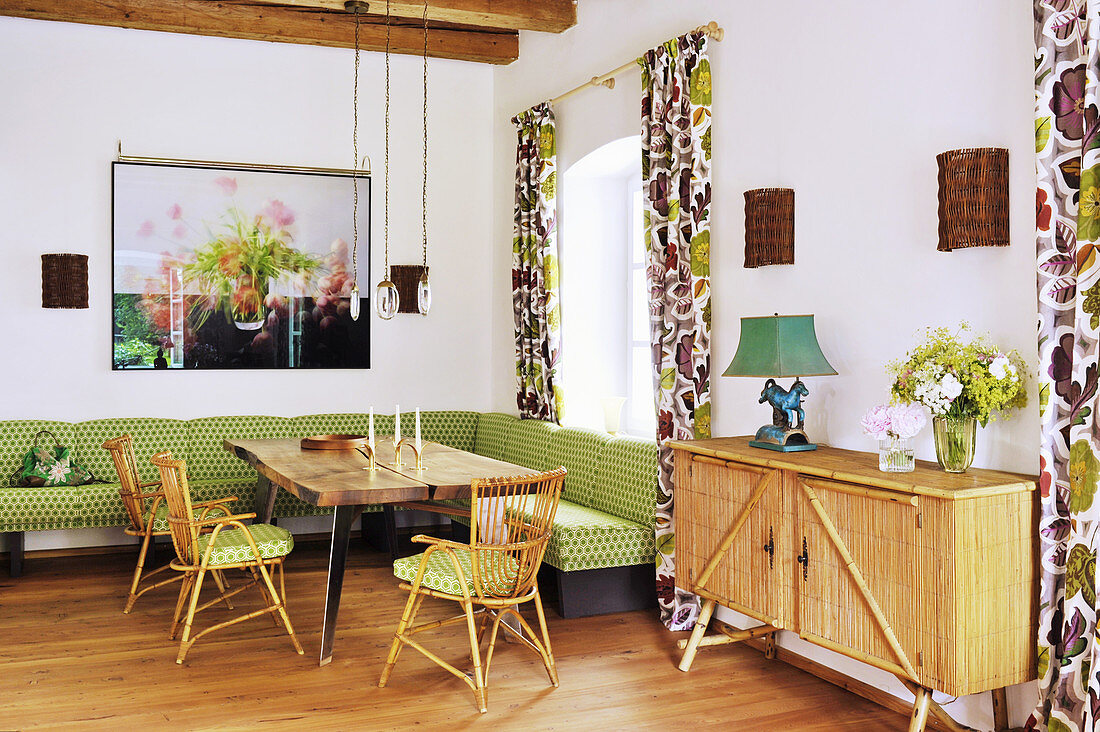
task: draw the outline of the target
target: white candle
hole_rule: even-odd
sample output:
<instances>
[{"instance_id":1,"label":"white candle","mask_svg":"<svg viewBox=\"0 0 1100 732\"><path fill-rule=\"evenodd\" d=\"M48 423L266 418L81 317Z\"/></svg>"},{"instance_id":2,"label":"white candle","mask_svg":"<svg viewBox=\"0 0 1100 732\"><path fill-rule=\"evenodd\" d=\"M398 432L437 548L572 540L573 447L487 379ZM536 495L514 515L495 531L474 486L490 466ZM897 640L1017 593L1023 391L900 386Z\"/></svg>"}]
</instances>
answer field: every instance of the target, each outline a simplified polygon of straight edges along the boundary
<instances>
[{"instance_id":1,"label":"white candle","mask_svg":"<svg viewBox=\"0 0 1100 732\"><path fill-rule=\"evenodd\" d=\"M395 446L401 441L400 419L400 409L399 405L395 405L394 442Z\"/></svg>"},{"instance_id":2,"label":"white candle","mask_svg":"<svg viewBox=\"0 0 1100 732\"><path fill-rule=\"evenodd\" d=\"M418 407L415 411L415 441L417 454L419 454L422 448L421 436L420 413Z\"/></svg>"},{"instance_id":3,"label":"white candle","mask_svg":"<svg viewBox=\"0 0 1100 732\"><path fill-rule=\"evenodd\" d=\"M374 420L373 407L371 407L369 413L369 424L368 445L373 454L375 450L375 439Z\"/></svg>"}]
</instances>

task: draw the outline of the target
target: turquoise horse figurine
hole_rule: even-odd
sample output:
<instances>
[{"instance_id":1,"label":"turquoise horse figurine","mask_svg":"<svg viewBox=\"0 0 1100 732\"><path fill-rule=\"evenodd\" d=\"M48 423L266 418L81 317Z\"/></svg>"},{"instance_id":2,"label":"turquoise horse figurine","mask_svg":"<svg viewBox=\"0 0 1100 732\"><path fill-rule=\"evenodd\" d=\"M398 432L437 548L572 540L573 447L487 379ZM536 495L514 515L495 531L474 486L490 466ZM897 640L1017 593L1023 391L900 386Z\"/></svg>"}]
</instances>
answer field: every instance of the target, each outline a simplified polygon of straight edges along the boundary
<instances>
[{"instance_id":1,"label":"turquoise horse figurine","mask_svg":"<svg viewBox=\"0 0 1100 732\"><path fill-rule=\"evenodd\" d=\"M760 396L759 403L769 402L773 409L773 425L787 429L804 429L805 413L801 406L802 398L808 395L809 391L801 380L796 380L789 391L779 386L774 379L768 378Z\"/></svg>"}]
</instances>

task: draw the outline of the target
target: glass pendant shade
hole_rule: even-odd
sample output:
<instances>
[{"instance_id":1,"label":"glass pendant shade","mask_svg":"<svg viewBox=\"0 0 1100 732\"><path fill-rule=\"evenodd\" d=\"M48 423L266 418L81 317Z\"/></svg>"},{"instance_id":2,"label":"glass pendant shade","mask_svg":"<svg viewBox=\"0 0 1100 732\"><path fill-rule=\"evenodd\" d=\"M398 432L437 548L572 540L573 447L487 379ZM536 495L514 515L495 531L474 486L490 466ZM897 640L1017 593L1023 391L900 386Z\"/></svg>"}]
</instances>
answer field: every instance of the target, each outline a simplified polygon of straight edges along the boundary
<instances>
[{"instance_id":1,"label":"glass pendant shade","mask_svg":"<svg viewBox=\"0 0 1100 732\"><path fill-rule=\"evenodd\" d=\"M421 314L426 316L430 310L432 298L431 288L427 271L422 274L419 280L417 292L418 296L418 309Z\"/></svg>"},{"instance_id":2,"label":"glass pendant shade","mask_svg":"<svg viewBox=\"0 0 1100 732\"><path fill-rule=\"evenodd\" d=\"M360 314L360 303L359 290L356 284L352 289L350 297L350 315L353 321L357 321Z\"/></svg>"},{"instance_id":3,"label":"glass pendant shade","mask_svg":"<svg viewBox=\"0 0 1100 732\"><path fill-rule=\"evenodd\" d=\"M396 285L388 279L385 279L378 284L376 291L376 307L379 317L385 320L392 319L398 311L400 298Z\"/></svg>"}]
</instances>

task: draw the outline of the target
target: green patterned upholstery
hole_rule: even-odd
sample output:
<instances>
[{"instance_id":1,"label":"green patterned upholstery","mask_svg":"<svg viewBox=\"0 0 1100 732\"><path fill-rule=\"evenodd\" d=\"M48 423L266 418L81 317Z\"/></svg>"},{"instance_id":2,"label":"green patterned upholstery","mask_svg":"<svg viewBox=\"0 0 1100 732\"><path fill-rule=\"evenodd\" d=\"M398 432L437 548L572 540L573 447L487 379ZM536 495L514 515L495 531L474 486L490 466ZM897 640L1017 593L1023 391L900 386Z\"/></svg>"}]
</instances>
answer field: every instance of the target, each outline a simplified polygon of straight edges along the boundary
<instances>
[{"instance_id":1,"label":"green patterned upholstery","mask_svg":"<svg viewBox=\"0 0 1100 732\"><path fill-rule=\"evenodd\" d=\"M460 596L463 594L461 582L455 570L453 562L445 551L439 550L430 554L421 585L438 591ZM397 578L411 584L415 579L423 556L423 553L393 561L394 573ZM455 555L466 579L467 590L472 596L475 592L472 576L472 562L470 552L457 550ZM483 576L483 592L507 595L514 588L514 580L510 583L489 587L485 581L488 572L484 571ZM506 575L515 575L519 564L514 557L509 557L514 569ZM488 567L487 560L492 559L490 555L481 553L482 567Z\"/></svg>"},{"instance_id":2,"label":"green patterned upholstery","mask_svg":"<svg viewBox=\"0 0 1100 732\"><path fill-rule=\"evenodd\" d=\"M301 416L291 419L291 436L300 437L328 434L339 434L368 435L369 427L369 413L333 413ZM393 434L393 416L375 414L376 439Z\"/></svg>"},{"instance_id":3,"label":"green patterned upholstery","mask_svg":"<svg viewBox=\"0 0 1100 732\"><path fill-rule=\"evenodd\" d=\"M479 416L475 435L474 452L477 454L500 460L504 459L504 449L507 430L509 426L518 422L517 418L509 415L497 413L484 413Z\"/></svg>"},{"instance_id":4,"label":"green patterned upholstery","mask_svg":"<svg viewBox=\"0 0 1100 732\"><path fill-rule=\"evenodd\" d=\"M223 442L228 437L247 439L284 438L292 436L292 421L285 418L264 416L233 416L195 419L188 422L190 435L187 453L188 478L192 480L233 479L256 479L256 472L246 462L224 449Z\"/></svg>"},{"instance_id":5,"label":"green patterned upholstery","mask_svg":"<svg viewBox=\"0 0 1100 732\"><path fill-rule=\"evenodd\" d=\"M549 465L549 451L550 441L554 433L561 429L558 425L538 420L518 420L506 427L506 436L502 460L537 470L548 470L558 467Z\"/></svg>"},{"instance_id":6,"label":"green patterned upholstery","mask_svg":"<svg viewBox=\"0 0 1100 732\"><path fill-rule=\"evenodd\" d=\"M243 529L223 529L217 536L207 565L211 567L253 561L255 557ZM248 529L252 536L262 557L266 559L287 556L294 547L293 535L285 529L267 524L253 524ZM198 537L198 554L196 562L202 558L213 534L203 534Z\"/></svg>"},{"instance_id":7,"label":"green patterned upholstery","mask_svg":"<svg viewBox=\"0 0 1100 732\"><path fill-rule=\"evenodd\" d=\"M187 451L189 439L189 430L187 421L152 418L114 418L83 422L76 425L79 445L78 457L97 479L112 483L119 480L110 453L101 447L105 441L126 434L131 434L138 473L142 481L158 480L156 468L149 462L152 455L165 450L170 451L175 459L188 460Z\"/></svg>"},{"instance_id":8,"label":"green patterned upholstery","mask_svg":"<svg viewBox=\"0 0 1100 732\"><path fill-rule=\"evenodd\" d=\"M82 528L95 528L117 526L128 526L130 522L119 493L121 483L94 483L81 486L81 510L83 518Z\"/></svg>"},{"instance_id":9,"label":"green patterned upholstery","mask_svg":"<svg viewBox=\"0 0 1100 732\"><path fill-rule=\"evenodd\" d=\"M554 529L545 559L547 563L563 571L570 571L653 563L655 556L655 542L652 521L647 525L641 525L592 508L561 500L555 516Z\"/></svg>"},{"instance_id":10,"label":"green patterned upholstery","mask_svg":"<svg viewBox=\"0 0 1100 732\"><path fill-rule=\"evenodd\" d=\"M429 411L421 413L422 439L435 442L469 452L474 451L475 439L479 417L478 413L461 411ZM403 431L407 430L409 435L414 435L415 423L415 414L408 415L402 414Z\"/></svg>"},{"instance_id":11,"label":"green patterned upholstery","mask_svg":"<svg viewBox=\"0 0 1100 732\"><path fill-rule=\"evenodd\" d=\"M640 524L651 525L654 519L656 505L658 473L657 469L658 451L656 442L627 437L615 437L608 442L601 453L597 487L590 499L583 503L592 507Z\"/></svg>"},{"instance_id":12,"label":"green patterned upholstery","mask_svg":"<svg viewBox=\"0 0 1100 732\"><path fill-rule=\"evenodd\" d=\"M553 433L550 440L548 456L548 463L554 467L563 466L568 470L563 495L564 499L584 505L590 505L596 489L600 454L611 438L607 433L581 429L563 428Z\"/></svg>"},{"instance_id":13,"label":"green patterned upholstery","mask_svg":"<svg viewBox=\"0 0 1100 732\"><path fill-rule=\"evenodd\" d=\"M59 486L55 487L0 487L0 531L28 531L58 529L83 528L85 524L82 507L82 495L86 486ZM123 524L129 523L123 518Z\"/></svg>"},{"instance_id":14,"label":"green patterned upholstery","mask_svg":"<svg viewBox=\"0 0 1100 732\"><path fill-rule=\"evenodd\" d=\"M77 450L78 460L82 458L78 444L76 426L70 423L38 420L9 420L0 422L0 485L7 487L9 477L14 470L21 467L24 455L34 446L36 432L47 429L64 445ZM104 479L111 480L114 473L113 468Z\"/></svg>"}]
</instances>

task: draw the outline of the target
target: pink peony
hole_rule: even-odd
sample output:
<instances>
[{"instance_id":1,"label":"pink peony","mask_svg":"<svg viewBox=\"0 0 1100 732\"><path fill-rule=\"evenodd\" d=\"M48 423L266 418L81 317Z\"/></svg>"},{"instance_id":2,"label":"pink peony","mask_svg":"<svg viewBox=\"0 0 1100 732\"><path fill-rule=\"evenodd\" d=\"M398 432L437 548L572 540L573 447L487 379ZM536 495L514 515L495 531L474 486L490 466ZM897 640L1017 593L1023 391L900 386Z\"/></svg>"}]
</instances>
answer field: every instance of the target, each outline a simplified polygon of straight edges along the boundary
<instances>
[{"instance_id":1,"label":"pink peony","mask_svg":"<svg viewBox=\"0 0 1100 732\"><path fill-rule=\"evenodd\" d=\"M136 235L143 237L149 237L153 235L155 230L155 226L151 220L145 220L139 228Z\"/></svg>"},{"instance_id":2,"label":"pink peony","mask_svg":"<svg viewBox=\"0 0 1100 732\"><path fill-rule=\"evenodd\" d=\"M927 420L922 407L916 404L892 406L888 409L890 425L889 431L895 436L907 439L915 436L926 426Z\"/></svg>"},{"instance_id":3,"label":"pink peony","mask_svg":"<svg viewBox=\"0 0 1100 732\"><path fill-rule=\"evenodd\" d=\"M218 186L225 195L230 196L234 195L237 190L237 182L234 178L223 176L215 179L214 184Z\"/></svg>"},{"instance_id":4,"label":"pink peony","mask_svg":"<svg viewBox=\"0 0 1100 732\"><path fill-rule=\"evenodd\" d=\"M187 227L183 224L178 224L173 231L173 237L178 238L184 238L187 234Z\"/></svg>"},{"instance_id":5,"label":"pink peony","mask_svg":"<svg viewBox=\"0 0 1100 732\"><path fill-rule=\"evenodd\" d=\"M869 409L860 422L865 434L873 438L881 440L888 439L891 422L889 408L887 405L878 405Z\"/></svg>"},{"instance_id":6,"label":"pink peony","mask_svg":"<svg viewBox=\"0 0 1100 732\"><path fill-rule=\"evenodd\" d=\"M182 209L179 204L173 204L167 211L167 215L170 219L175 220L179 220L182 215Z\"/></svg>"}]
</instances>

